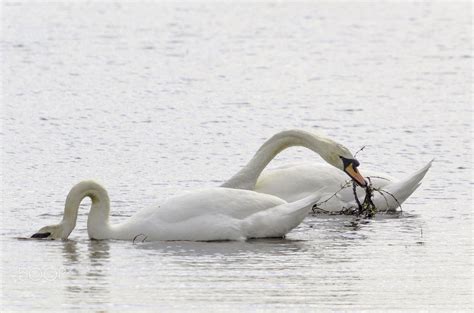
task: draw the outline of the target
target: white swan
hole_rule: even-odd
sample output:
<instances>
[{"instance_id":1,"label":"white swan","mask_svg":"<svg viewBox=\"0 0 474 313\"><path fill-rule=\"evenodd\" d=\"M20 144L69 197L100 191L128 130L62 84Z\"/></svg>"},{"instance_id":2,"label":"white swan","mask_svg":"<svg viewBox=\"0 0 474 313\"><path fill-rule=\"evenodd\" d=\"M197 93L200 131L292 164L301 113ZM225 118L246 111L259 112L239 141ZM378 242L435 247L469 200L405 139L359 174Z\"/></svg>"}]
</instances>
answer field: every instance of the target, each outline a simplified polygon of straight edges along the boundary
<instances>
[{"instance_id":1,"label":"white swan","mask_svg":"<svg viewBox=\"0 0 474 313\"><path fill-rule=\"evenodd\" d=\"M325 187L321 200L330 199L317 206L323 210L333 212L339 211L357 206L351 187L340 190L347 182L347 177L343 172L347 173L351 178L363 186L363 179L357 171L358 163L346 147L328 138L311 132L300 130L289 130L278 133L265 142L248 164L230 179L222 185L223 187L245 189L273 195L290 202L306 197L313 190L318 190ZM372 186L383 191L374 193L373 202L380 211L392 211L397 209L418 187L431 165L431 160L427 165L407 178L398 181L388 175L364 170L364 174L371 180ZM315 163L290 165L262 172L268 164L278 153L291 146L302 146L312 150L318 154L329 164ZM358 197L362 202L365 195L365 190L357 186Z\"/></svg>"},{"instance_id":2,"label":"white swan","mask_svg":"<svg viewBox=\"0 0 474 313\"><path fill-rule=\"evenodd\" d=\"M223 240L239 240L248 238L283 237L292 229L298 226L314 205L320 198L317 192L300 200L290 203L271 195L264 194L251 191L223 188L218 187L193 191L169 198L162 205L143 210L130 217L126 222L114 225L109 223L109 216L110 206L107 191L98 183L91 181L83 181L74 186L69 193L66 200L63 219L59 224L43 227L31 238L67 239L75 227L80 203L85 197L89 197L92 203L87 223L88 236L93 239L109 239L132 240L138 236L142 240L183 240L200 241Z\"/></svg>"}]
</instances>

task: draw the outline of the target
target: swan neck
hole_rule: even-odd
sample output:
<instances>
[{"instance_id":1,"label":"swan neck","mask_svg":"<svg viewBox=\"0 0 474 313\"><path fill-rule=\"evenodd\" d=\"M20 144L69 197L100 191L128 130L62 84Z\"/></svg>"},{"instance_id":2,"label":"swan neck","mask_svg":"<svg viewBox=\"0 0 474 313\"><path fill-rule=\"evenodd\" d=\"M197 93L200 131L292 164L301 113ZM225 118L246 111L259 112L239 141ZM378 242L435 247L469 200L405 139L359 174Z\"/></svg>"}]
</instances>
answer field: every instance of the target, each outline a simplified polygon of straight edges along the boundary
<instances>
[{"instance_id":1,"label":"swan neck","mask_svg":"<svg viewBox=\"0 0 474 313\"><path fill-rule=\"evenodd\" d=\"M70 234L74 228L76 224L79 208L81 203L84 198L89 197L91 200L91 206L87 221L89 237L96 239L100 239L107 232L109 228L108 222L110 210L110 200L107 192L103 187L96 183L91 181L86 181L78 184L72 188L67 197L65 207L62 223L66 233Z\"/></svg>"},{"instance_id":2,"label":"swan neck","mask_svg":"<svg viewBox=\"0 0 474 313\"><path fill-rule=\"evenodd\" d=\"M224 187L254 190L257 180L261 173L274 157L287 148L294 146L302 146L312 150L326 159L325 154L325 150L327 147L327 139L310 132L299 130L283 131L275 135L266 141L247 164L244 168L243 168L229 180L222 185Z\"/></svg>"}]
</instances>

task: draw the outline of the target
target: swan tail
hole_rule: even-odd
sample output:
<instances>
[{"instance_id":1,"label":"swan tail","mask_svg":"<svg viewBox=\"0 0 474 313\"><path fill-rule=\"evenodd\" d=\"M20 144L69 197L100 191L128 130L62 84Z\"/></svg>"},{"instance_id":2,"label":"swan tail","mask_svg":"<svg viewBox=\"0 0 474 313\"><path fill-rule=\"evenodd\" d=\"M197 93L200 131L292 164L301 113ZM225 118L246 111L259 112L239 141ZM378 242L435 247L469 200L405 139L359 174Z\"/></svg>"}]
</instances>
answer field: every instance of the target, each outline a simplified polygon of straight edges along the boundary
<instances>
[{"instance_id":1,"label":"swan tail","mask_svg":"<svg viewBox=\"0 0 474 313\"><path fill-rule=\"evenodd\" d=\"M433 160L432 160L422 168L406 178L396 182L388 184L379 190L374 191L374 196L373 201L376 207L381 211L385 210L390 211L396 210L421 184L422 180L428 171L432 164Z\"/></svg>"},{"instance_id":2,"label":"swan tail","mask_svg":"<svg viewBox=\"0 0 474 313\"><path fill-rule=\"evenodd\" d=\"M326 188L322 188L316 192L302 199L289 203L282 204L271 208L267 210L256 213L242 220L242 224L243 232L247 238L283 237L291 230L299 225L312 209L313 205L321 199L322 195L321 191Z\"/></svg>"}]
</instances>

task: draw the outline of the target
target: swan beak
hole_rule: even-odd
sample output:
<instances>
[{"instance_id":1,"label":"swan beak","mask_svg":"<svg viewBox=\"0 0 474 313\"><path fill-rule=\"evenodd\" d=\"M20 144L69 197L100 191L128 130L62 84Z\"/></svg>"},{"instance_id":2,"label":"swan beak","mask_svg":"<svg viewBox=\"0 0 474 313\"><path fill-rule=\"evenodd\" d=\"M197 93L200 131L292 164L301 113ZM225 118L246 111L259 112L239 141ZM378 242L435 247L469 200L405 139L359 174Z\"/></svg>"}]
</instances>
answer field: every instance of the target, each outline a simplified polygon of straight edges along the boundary
<instances>
[{"instance_id":1,"label":"swan beak","mask_svg":"<svg viewBox=\"0 0 474 313\"><path fill-rule=\"evenodd\" d=\"M357 169L358 168L354 168L352 163L349 163L349 164L345 169L344 171L360 186L362 187L366 187L367 185L367 183L364 178Z\"/></svg>"},{"instance_id":2,"label":"swan beak","mask_svg":"<svg viewBox=\"0 0 474 313\"><path fill-rule=\"evenodd\" d=\"M49 237L52 234L48 232L44 233L36 233L31 236L31 238L33 238L40 239Z\"/></svg>"}]
</instances>

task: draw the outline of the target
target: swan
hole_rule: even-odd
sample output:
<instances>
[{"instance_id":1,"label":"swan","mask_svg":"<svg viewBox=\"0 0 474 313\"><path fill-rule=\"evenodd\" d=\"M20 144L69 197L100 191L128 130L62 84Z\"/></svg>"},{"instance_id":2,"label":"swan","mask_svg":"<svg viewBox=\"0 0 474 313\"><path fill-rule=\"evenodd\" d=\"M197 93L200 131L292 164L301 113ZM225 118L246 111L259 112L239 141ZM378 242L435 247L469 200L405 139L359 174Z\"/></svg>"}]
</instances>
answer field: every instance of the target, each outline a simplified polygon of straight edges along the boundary
<instances>
[{"instance_id":1,"label":"swan","mask_svg":"<svg viewBox=\"0 0 474 313\"><path fill-rule=\"evenodd\" d=\"M104 239L133 240L139 236L141 241L145 238L150 241L165 240L212 241L219 240L239 240L251 238L278 237L284 237L287 233L300 224L316 202L320 199L319 192L315 192L305 198L289 203L275 196L252 191L217 187L191 191L171 197L160 205L146 209L140 211L121 224L109 224L110 203L108 194L104 187L93 181L82 181L74 186L67 195L63 218L59 224L44 227L30 237L32 238L61 239L67 239L75 227L80 204L84 198L89 197L92 201L87 223L87 230L90 238L99 240Z\"/></svg>"},{"instance_id":2,"label":"swan","mask_svg":"<svg viewBox=\"0 0 474 313\"><path fill-rule=\"evenodd\" d=\"M350 187L347 183L347 177L344 172L358 184L356 191L360 202L364 200L366 183L363 177L357 169L359 163L346 147L322 135L303 130L293 129L277 133L263 144L250 161L238 172L227 181L221 187L244 189L273 195L290 202L306 197L313 191L326 187L321 195L323 201L316 206L323 211L335 212L357 207L352 188L341 188L345 186ZM421 181L431 166L432 160L419 170L403 179L398 180L386 174L364 170L365 177L370 179L371 186L380 190L374 192L373 201L379 211L395 211L420 185ZM293 164L269 170L264 170L267 165L278 153L292 146L303 146L319 154L327 163L313 163Z\"/></svg>"}]
</instances>

